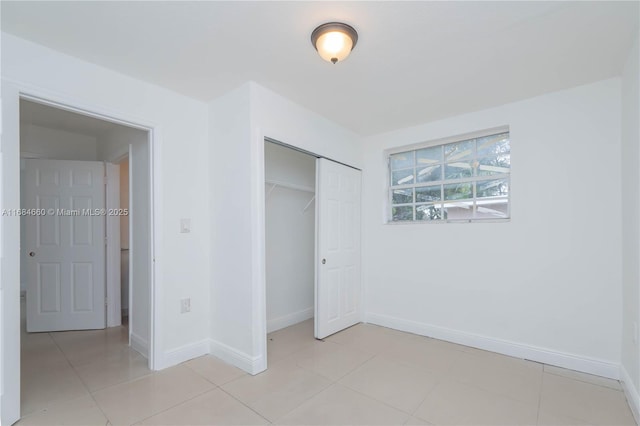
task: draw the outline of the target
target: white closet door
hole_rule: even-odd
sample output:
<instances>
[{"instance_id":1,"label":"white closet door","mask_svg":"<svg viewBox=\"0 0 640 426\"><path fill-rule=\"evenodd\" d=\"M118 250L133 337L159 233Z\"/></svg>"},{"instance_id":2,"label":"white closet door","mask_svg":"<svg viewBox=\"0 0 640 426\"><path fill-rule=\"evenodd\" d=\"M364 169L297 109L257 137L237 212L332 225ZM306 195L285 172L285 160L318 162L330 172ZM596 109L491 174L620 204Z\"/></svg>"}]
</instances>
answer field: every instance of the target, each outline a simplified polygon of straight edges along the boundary
<instances>
[{"instance_id":1,"label":"white closet door","mask_svg":"<svg viewBox=\"0 0 640 426\"><path fill-rule=\"evenodd\" d=\"M361 321L361 259L360 234L361 172L357 170L320 157L317 161L317 264L315 338L322 338L340 331Z\"/></svg>"}]
</instances>

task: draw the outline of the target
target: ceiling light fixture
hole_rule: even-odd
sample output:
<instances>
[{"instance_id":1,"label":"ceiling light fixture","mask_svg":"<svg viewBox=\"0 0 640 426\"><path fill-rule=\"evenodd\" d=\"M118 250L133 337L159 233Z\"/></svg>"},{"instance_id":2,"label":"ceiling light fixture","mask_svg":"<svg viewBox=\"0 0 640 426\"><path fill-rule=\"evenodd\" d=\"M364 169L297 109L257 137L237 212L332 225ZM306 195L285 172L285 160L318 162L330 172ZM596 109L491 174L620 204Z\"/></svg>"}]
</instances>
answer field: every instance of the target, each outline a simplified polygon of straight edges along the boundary
<instances>
[{"instance_id":1,"label":"ceiling light fixture","mask_svg":"<svg viewBox=\"0 0 640 426\"><path fill-rule=\"evenodd\" d=\"M358 35L355 29L349 25L337 22L330 22L319 26L311 33L311 41L320 56L325 60L334 64L347 58L351 51L355 46L358 39Z\"/></svg>"}]
</instances>

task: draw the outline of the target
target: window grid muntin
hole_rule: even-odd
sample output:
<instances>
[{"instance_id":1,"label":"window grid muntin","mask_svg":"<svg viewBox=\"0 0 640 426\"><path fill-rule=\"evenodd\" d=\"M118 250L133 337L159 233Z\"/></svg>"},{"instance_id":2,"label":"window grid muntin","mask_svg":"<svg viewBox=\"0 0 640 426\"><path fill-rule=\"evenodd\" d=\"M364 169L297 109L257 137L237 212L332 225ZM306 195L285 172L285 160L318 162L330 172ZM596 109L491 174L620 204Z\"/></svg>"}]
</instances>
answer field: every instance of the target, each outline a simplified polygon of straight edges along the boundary
<instances>
[{"instance_id":1,"label":"window grid muntin","mask_svg":"<svg viewBox=\"0 0 640 426\"><path fill-rule=\"evenodd\" d=\"M394 223L423 222L464 222L494 220L504 220L510 218L510 205L511 183L510 177L511 165L511 151L509 130L460 140L447 142L439 145L419 146L411 150L393 152L389 154L388 168L389 172L389 222ZM478 198L478 183L493 180L505 180L508 193ZM445 200L444 185L471 183L471 198ZM448 162L445 154L445 147L449 145L461 144L472 141L471 154L465 161L456 156ZM446 179L446 165L462 161L472 165L472 175L453 179ZM445 205L461 204L464 203L471 203L471 215L467 218L453 219L445 218L446 212ZM478 157L478 140L486 138L496 138L489 146L494 146L506 139L507 149L491 153L484 152ZM482 212L478 212L478 206L497 203L506 205L504 216L490 217L480 217ZM417 201L419 188L440 186L440 200L430 201ZM441 218L429 220L417 218L417 208L424 205L433 206L440 210ZM418 171L425 168L440 166L440 180L418 182ZM429 163L418 163L418 151L436 148L440 148L440 160ZM393 191L401 189L412 189L412 203L393 204ZM413 159L413 168L404 167L399 169L393 169L391 158L396 155L408 155ZM411 183L397 185L393 185L393 173L401 170L408 171L413 170ZM411 220L394 220L394 210L398 207L412 207ZM480 161L488 159L498 159L507 157L508 167L500 166L482 165ZM505 168L506 172L493 171L488 174L479 174L481 166L488 167Z\"/></svg>"}]
</instances>

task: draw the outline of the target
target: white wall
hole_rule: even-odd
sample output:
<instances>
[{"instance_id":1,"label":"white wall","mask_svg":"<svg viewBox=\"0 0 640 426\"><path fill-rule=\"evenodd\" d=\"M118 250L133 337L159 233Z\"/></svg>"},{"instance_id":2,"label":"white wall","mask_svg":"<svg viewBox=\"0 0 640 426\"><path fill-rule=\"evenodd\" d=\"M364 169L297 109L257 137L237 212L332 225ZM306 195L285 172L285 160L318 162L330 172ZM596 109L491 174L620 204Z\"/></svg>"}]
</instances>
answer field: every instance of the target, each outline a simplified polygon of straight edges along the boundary
<instances>
[{"instance_id":1,"label":"white wall","mask_svg":"<svg viewBox=\"0 0 640 426\"><path fill-rule=\"evenodd\" d=\"M18 99L21 92L154 128L153 140L154 172L154 220L156 224L155 271L156 329L156 368L161 368L207 352L209 333L209 305L210 215L206 206L209 190L209 150L207 105L158 87L54 51L7 34L2 34L2 121L3 125L2 142L2 200L4 209L19 206L19 138ZM16 417L15 401L4 397L16 389L19 378L15 373L6 374L8 369L15 369L17 364L19 311L19 261L18 257L19 226L16 218L6 217L2 220L3 252L2 278L4 299L3 312L4 388L2 407L3 422L10 423ZM188 234L179 233L179 218L191 218L192 232ZM180 314L180 299L184 297L191 297L191 313Z\"/></svg>"},{"instance_id":2,"label":"white wall","mask_svg":"<svg viewBox=\"0 0 640 426\"><path fill-rule=\"evenodd\" d=\"M314 303L314 276L315 228L315 157L272 143L265 143L266 211L265 223L266 235L266 284L267 332L271 332L313 317ZM275 186L268 182L279 182ZM304 191L305 186L311 191Z\"/></svg>"},{"instance_id":3,"label":"white wall","mask_svg":"<svg viewBox=\"0 0 640 426\"><path fill-rule=\"evenodd\" d=\"M245 85L210 103L210 126L211 148L210 154L211 180L211 195L209 208L211 213L211 242L212 252L210 261L211 273L211 322L212 352L248 370L251 362L253 357L251 348L253 309L251 287L252 272L251 268L250 195L251 188L250 101L249 85Z\"/></svg>"},{"instance_id":4,"label":"white wall","mask_svg":"<svg viewBox=\"0 0 640 426\"><path fill-rule=\"evenodd\" d=\"M27 158L41 158L65 160L90 161L94 161L99 160L97 154L97 139L96 137L30 124L21 126L20 143L20 147L21 153Z\"/></svg>"},{"instance_id":5,"label":"white wall","mask_svg":"<svg viewBox=\"0 0 640 426\"><path fill-rule=\"evenodd\" d=\"M618 376L621 334L621 222L619 210L620 188L620 79L613 79L372 137L365 139L365 164L363 176L363 255L367 318L371 322L549 363L612 377ZM496 127L510 125L512 150L511 199L512 220L505 223L438 224L384 224L383 219L387 194L385 149Z\"/></svg>"},{"instance_id":6,"label":"white wall","mask_svg":"<svg viewBox=\"0 0 640 426\"><path fill-rule=\"evenodd\" d=\"M640 95L639 80L640 76L639 61L639 42L637 37L622 74L622 117L621 124L622 158L622 256L623 323L622 334L622 377L629 392L628 397L637 419L639 414L640 402L638 391L640 387L640 346L637 327L640 323L640 174L639 170L640 158L640 108L639 103Z\"/></svg>"},{"instance_id":7,"label":"white wall","mask_svg":"<svg viewBox=\"0 0 640 426\"><path fill-rule=\"evenodd\" d=\"M317 155L358 168L362 168L362 149L360 136L334 123L323 117L300 106L268 89L252 82L248 84L251 88L252 130L259 142L260 134Z\"/></svg>"},{"instance_id":8,"label":"white wall","mask_svg":"<svg viewBox=\"0 0 640 426\"><path fill-rule=\"evenodd\" d=\"M210 103L211 170L212 199L211 209L213 226L211 235L212 253L211 261L212 287L211 293L212 353L254 374L266 369L265 253L264 202L264 140L265 136L328 158L358 167L362 165L360 140L357 135L333 123L254 83L250 82Z\"/></svg>"}]
</instances>

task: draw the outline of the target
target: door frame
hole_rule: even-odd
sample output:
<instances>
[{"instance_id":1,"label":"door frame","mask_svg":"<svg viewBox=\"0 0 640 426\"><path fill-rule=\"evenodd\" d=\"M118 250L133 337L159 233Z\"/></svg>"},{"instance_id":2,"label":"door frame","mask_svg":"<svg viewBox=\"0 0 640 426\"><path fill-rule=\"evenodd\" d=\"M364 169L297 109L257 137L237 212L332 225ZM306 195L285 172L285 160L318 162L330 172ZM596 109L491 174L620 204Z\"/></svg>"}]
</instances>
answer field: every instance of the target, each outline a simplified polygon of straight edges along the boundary
<instances>
[{"instance_id":1,"label":"door frame","mask_svg":"<svg viewBox=\"0 0 640 426\"><path fill-rule=\"evenodd\" d=\"M348 167L361 171L359 168L275 139L265 135L258 129L253 139L254 143L252 151L256 157L252 163L256 166L256 178L252 187L252 197L257 208L252 209L252 267L254 271L253 288L252 294L254 298L253 306L258 308L253 322L254 330L260 330L253 337L254 350L259 349L253 353L259 354L253 367L252 375L264 371L268 368L267 350L267 321L266 298L266 226L265 167L265 143L270 142L315 157L316 159L323 158ZM318 204L316 201L315 207L314 264L314 312L317 312L318 246ZM316 197L318 192L318 170L316 164ZM315 335L315 318L314 314L314 337ZM362 305L360 315L362 314Z\"/></svg>"},{"instance_id":2,"label":"door frame","mask_svg":"<svg viewBox=\"0 0 640 426\"><path fill-rule=\"evenodd\" d=\"M161 352L162 306L160 263L155 261L162 243L162 212L161 175L156 170L161 163L161 127L149 120L138 117L101 105L79 101L78 99L37 87L3 79L2 84L0 133L2 137L0 148L0 182L2 186L0 208L13 208L20 205L20 143L19 104L21 99L27 100L110 122L146 131L149 145L150 213L150 236L149 247L151 255L149 267L150 285L150 320L148 365L152 371L162 366ZM0 219L0 347L2 363L0 367L0 405L3 423L11 424L20 419L20 237L19 216L5 216Z\"/></svg>"},{"instance_id":3,"label":"door frame","mask_svg":"<svg viewBox=\"0 0 640 426\"><path fill-rule=\"evenodd\" d=\"M113 327L122 325L121 298L121 284L120 219L119 215L106 216L106 254L105 273L106 295L108 303L106 309L106 327ZM117 165L119 170L119 165L111 162L104 161L106 182L105 189L105 207L107 210L116 208L120 209L120 174L115 172L113 165Z\"/></svg>"}]
</instances>

